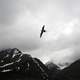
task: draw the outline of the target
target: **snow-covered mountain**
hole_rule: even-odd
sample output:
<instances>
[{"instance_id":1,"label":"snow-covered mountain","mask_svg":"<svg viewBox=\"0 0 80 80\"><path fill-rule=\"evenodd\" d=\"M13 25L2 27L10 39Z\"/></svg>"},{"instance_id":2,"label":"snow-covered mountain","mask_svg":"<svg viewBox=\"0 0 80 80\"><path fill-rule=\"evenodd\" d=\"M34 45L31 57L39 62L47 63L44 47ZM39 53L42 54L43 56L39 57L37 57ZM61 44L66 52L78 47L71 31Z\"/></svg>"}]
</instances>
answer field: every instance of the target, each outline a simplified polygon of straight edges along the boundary
<instances>
[{"instance_id":1,"label":"snow-covered mountain","mask_svg":"<svg viewBox=\"0 0 80 80\"><path fill-rule=\"evenodd\" d=\"M1 74L6 73L15 73L16 75L17 77L17 75L21 74L25 74L27 77L31 77L43 80L48 80L48 76L47 72L48 68L39 60L40 59L34 58L28 54L24 54L19 50L16 48L12 49L8 49L0 51L0 72ZM15 78L15 75L13 75L14 76ZM21 75L23 76L25 75ZM16 74L17 73L19 74Z\"/></svg>"}]
</instances>

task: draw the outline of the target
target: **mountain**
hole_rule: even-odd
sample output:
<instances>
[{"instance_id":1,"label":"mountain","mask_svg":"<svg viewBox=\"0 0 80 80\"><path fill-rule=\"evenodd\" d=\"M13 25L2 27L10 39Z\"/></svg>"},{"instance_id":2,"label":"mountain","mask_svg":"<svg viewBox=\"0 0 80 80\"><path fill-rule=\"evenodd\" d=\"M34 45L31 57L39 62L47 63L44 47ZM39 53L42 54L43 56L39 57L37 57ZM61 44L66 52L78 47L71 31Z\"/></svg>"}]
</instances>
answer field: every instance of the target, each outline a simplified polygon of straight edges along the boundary
<instances>
[{"instance_id":1,"label":"mountain","mask_svg":"<svg viewBox=\"0 0 80 80\"><path fill-rule=\"evenodd\" d=\"M80 80L80 60L78 60L73 63L68 67L60 71L56 76L54 80Z\"/></svg>"},{"instance_id":2,"label":"mountain","mask_svg":"<svg viewBox=\"0 0 80 80\"><path fill-rule=\"evenodd\" d=\"M19 49L15 48L13 49L9 49L1 50L0 53L0 76L2 80L48 80L48 76L47 71L48 73L48 69L39 59L31 57L29 54L23 54Z\"/></svg>"},{"instance_id":3,"label":"mountain","mask_svg":"<svg viewBox=\"0 0 80 80\"><path fill-rule=\"evenodd\" d=\"M49 76L49 80L53 80L56 75L60 70L60 69L57 65L52 62L48 62L45 64L48 69L49 69L48 74Z\"/></svg>"},{"instance_id":4,"label":"mountain","mask_svg":"<svg viewBox=\"0 0 80 80\"><path fill-rule=\"evenodd\" d=\"M42 63L39 59L35 58L34 59L31 55L27 54L23 54L19 49L15 48L11 49L5 49L0 51L0 79L3 80L80 80L80 59L76 61L67 67L61 70L60 69L57 65L51 62L49 62L45 64Z\"/></svg>"}]
</instances>

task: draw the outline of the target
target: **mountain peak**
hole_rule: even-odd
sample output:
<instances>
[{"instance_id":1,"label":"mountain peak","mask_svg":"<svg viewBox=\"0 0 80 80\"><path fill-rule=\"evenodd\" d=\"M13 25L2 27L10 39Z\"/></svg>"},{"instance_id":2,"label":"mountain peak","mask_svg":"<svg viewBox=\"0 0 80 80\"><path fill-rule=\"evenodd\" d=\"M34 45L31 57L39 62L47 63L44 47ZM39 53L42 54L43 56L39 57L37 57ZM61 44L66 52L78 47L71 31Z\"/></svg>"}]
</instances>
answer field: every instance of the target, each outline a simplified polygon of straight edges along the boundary
<instances>
[{"instance_id":1,"label":"mountain peak","mask_svg":"<svg viewBox=\"0 0 80 80\"><path fill-rule=\"evenodd\" d=\"M35 58L34 58L28 54L23 54L19 49L15 48L11 49L7 49L0 51L0 74L2 75L4 73L9 73L9 77L10 76L15 76L13 77L18 76L22 74L22 76L26 75L26 76L30 78L30 77L35 78L42 80L48 80L48 74L46 72L47 68L39 59ZM8 76L7 74L4 76ZM14 75L15 72L16 75Z\"/></svg>"}]
</instances>

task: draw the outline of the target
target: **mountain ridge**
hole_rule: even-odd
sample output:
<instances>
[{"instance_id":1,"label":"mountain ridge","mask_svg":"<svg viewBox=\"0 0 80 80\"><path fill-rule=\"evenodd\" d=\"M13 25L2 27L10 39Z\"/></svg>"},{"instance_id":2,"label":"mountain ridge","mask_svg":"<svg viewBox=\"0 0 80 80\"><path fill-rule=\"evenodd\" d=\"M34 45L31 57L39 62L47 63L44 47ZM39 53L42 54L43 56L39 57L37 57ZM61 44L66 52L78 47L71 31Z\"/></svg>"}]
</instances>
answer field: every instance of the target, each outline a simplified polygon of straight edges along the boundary
<instances>
[{"instance_id":1,"label":"mountain ridge","mask_svg":"<svg viewBox=\"0 0 80 80\"><path fill-rule=\"evenodd\" d=\"M32 55L27 54L23 54L19 49L15 48L12 49L8 48L10 49L1 50L0 53L0 78L3 80L80 80L80 59L74 62L70 65L67 67L63 69L61 69L55 64L51 62L49 62L45 64L41 61L40 60L40 59L30 56Z\"/></svg>"}]
</instances>

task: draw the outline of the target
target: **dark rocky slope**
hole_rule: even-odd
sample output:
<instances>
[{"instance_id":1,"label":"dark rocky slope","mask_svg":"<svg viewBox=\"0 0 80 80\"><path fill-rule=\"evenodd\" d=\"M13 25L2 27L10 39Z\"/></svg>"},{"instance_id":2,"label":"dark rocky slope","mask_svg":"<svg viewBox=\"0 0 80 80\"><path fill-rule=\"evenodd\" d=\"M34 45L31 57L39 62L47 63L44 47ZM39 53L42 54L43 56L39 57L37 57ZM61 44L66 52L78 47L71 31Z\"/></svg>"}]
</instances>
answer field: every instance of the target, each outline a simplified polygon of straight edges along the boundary
<instances>
[{"instance_id":1,"label":"dark rocky slope","mask_svg":"<svg viewBox=\"0 0 80 80\"><path fill-rule=\"evenodd\" d=\"M46 64L43 64L39 59L31 57L29 54L24 54L19 50L16 48L12 49L8 49L2 50L0 52L0 80L80 80L80 60L78 60L73 63L68 67L62 70L60 70L58 66L50 62Z\"/></svg>"},{"instance_id":2,"label":"dark rocky slope","mask_svg":"<svg viewBox=\"0 0 80 80\"><path fill-rule=\"evenodd\" d=\"M46 66L38 59L37 58L33 58L29 55L28 54L24 54L19 50L15 48L13 49L8 49L0 51L0 75L2 80L5 80L3 79L8 80L14 80L12 79L16 80L20 80L18 79L22 80L20 79L25 80L25 79L28 80L35 80L33 79L38 80L48 80L48 76L47 72L48 70ZM4 76L6 77L3 77Z\"/></svg>"},{"instance_id":3,"label":"dark rocky slope","mask_svg":"<svg viewBox=\"0 0 80 80\"><path fill-rule=\"evenodd\" d=\"M48 69L49 80L53 80L55 77L60 71L60 69L57 65L52 62L48 62L45 64Z\"/></svg>"},{"instance_id":4,"label":"dark rocky slope","mask_svg":"<svg viewBox=\"0 0 80 80\"><path fill-rule=\"evenodd\" d=\"M55 80L80 80L80 60L78 60L73 63L68 67L62 70L56 75Z\"/></svg>"}]
</instances>

